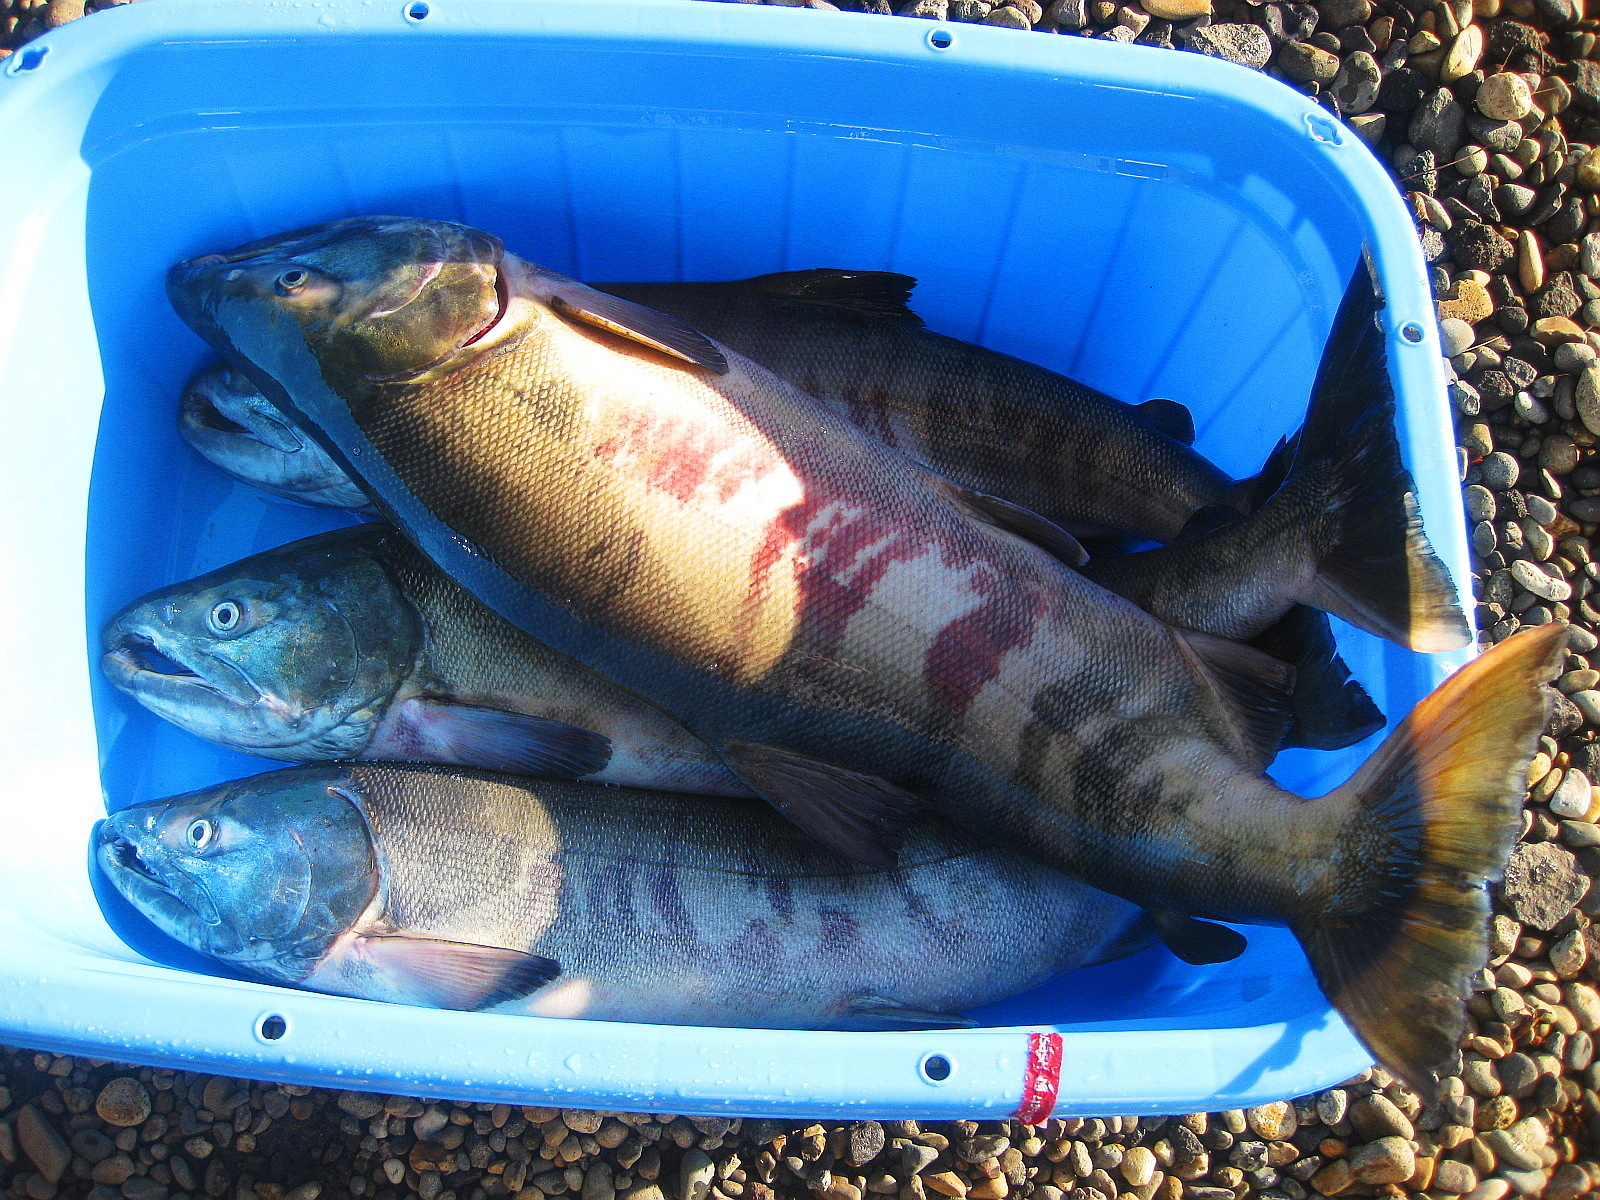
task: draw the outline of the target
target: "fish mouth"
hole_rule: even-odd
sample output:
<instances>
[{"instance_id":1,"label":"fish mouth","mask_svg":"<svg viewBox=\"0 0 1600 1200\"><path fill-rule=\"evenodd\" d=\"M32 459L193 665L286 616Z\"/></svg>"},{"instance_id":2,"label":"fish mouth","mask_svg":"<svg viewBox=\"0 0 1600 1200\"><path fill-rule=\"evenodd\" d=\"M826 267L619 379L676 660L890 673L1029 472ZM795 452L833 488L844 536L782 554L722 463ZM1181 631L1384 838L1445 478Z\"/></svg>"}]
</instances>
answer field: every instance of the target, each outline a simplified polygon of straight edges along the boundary
<instances>
[{"instance_id":1,"label":"fish mouth","mask_svg":"<svg viewBox=\"0 0 1600 1200\"><path fill-rule=\"evenodd\" d=\"M181 416L186 426L195 431L218 435L227 439L242 439L285 454L296 453L304 449L304 444L290 425L265 413L252 414L261 427L246 426L230 417L211 399L198 391L188 391L183 398Z\"/></svg>"},{"instance_id":2,"label":"fish mouth","mask_svg":"<svg viewBox=\"0 0 1600 1200\"><path fill-rule=\"evenodd\" d=\"M219 659L211 659L203 665L212 669L204 673L170 656L160 649L149 634L125 628L108 637L108 648L102 660L103 670L115 685L134 694L157 692L186 694L199 691L229 705L247 707L257 704L264 698L261 689L237 666Z\"/></svg>"},{"instance_id":3,"label":"fish mouth","mask_svg":"<svg viewBox=\"0 0 1600 1200\"><path fill-rule=\"evenodd\" d=\"M97 854L101 867L119 891L168 932L173 933L189 919L214 928L222 925L222 916L207 890L180 870L176 879L145 858L135 840L112 827L125 819L122 814L115 814L97 827Z\"/></svg>"},{"instance_id":4,"label":"fish mouth","mask_svg":"<svg viewBox=\"0 0 1600 1200\"><path fill-rule=\"evenodd\" d=\"M149 885L168 890L162 877L144 860L136 843L121 834L108 830L103 822L99 831L100 846L100 857L103 864L139 878Z\"/></svg>"}]
</instances>

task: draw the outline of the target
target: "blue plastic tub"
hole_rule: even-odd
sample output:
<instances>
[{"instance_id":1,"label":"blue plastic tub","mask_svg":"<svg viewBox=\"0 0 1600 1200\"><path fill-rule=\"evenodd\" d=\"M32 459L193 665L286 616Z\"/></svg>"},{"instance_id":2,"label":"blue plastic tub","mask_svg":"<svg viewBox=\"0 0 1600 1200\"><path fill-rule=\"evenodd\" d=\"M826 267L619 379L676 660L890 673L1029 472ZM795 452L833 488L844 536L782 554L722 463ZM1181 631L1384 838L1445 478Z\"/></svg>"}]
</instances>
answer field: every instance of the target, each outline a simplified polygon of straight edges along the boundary
<instances>
[{"instance_id":1,"label":"blue plastic tub","mask_svg":"<svg viewBox=\"0 0 1600 1200\"><path fill-rule=\"evenodd\" d=\"M1267 78L1200 56L975 27L735 5L437 0L294 4L147 0L56 31L7 60L0 72L0 403L8 514L0 524L0 620L9 680L0 727L0 1039L62 1051L273 1079L494 1101L787 1116L998 1116L1045 1105L1051 1052L1062 1053L1057 1114L1165 1112L1248 1105L1311 1091L1359 1072L1369 1061L1321 996L1287 932L1258 929L1236 963L1196 970L1159 951L1072 977L978 1014L982 1027L962 1032L847 1033L711 1030L476 1015L405 1008L272 988L209 971L96 889L86 860L90 826L111 808L267 768L170 728L101 684L93 667L101 622L131 596L336 522L232 483L185 449L173 428L177 390L205 353L164 302L162 274L174 260L302 224L363 212L443 216L493 229L518 253L589 280L718 279L811 266L893 269L920 277L915 304L933 328L1049 364L1128 401L1171 396L1194 409L1203 450L1237 475L1253 474L1276 438L1297 426L1333 309L1365 239L1383 276L1407 450L1433 541L1462 582L1467 560L1431 302L1406 213L1377 162L1327 114ZM1345 653L1391 718L1401 715L1460 658L1425 660L1350 632ZM1285 756L1278 772L1292 786L1315 793L1341 782L1370 747Z\"/></svg>"}]
</instances>

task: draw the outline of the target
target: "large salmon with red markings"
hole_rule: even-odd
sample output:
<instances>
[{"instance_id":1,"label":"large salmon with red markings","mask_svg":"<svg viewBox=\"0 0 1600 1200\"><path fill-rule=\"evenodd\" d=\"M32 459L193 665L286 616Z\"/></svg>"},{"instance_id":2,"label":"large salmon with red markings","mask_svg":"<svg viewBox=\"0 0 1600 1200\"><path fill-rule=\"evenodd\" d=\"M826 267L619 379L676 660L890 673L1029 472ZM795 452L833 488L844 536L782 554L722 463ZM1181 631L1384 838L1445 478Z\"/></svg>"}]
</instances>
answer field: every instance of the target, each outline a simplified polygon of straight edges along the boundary
<instances>
[{"instance_id":1,"label":"large salmon with red markings","mask_svg":"<svg viewBox=\"0 0 1600 1200\"><path fill-rule=\"evenodd\" d=\"M1430 1088L1464 1023L1464 988L1487 952L1485 880L1501 870L1516 828L1520 776L1544 717L1538 683L1553 672L1563 630L1535 629L1481 658L1416 711L1349 783L1314 801L1283 791L1259 771L1288 718L1282 665L1235 643L1172 629L1003 528L1004 517L687 324L515 259L490 234L445 222L363 217L301 231L174 267L168 291L182 316L318 438L429 556L504 617L677 715L762 796L836 849L878 862L904 813L924 803L972 830L1149 908L1169 943L1200 958L1228 951L1229 931L1193 918L1291 925L1333 1001L1374 1052L1419 1087ZM1449 583L1418 529L1402 522L1400 579L1349 553L1343 585L1412 629L1435 618ZM1404 513L1399 480L1387 511Z\"/></svg>"}]
</instances>

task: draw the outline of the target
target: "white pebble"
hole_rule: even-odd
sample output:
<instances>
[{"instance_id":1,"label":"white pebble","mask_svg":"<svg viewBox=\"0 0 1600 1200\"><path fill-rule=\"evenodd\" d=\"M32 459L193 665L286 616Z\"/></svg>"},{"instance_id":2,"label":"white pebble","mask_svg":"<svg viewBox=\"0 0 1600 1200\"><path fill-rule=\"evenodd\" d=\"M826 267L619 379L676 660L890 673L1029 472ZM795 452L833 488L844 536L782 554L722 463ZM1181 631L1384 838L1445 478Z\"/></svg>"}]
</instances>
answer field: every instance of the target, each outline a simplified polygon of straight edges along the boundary
<instances>
[{"instance_id":1,"label":"white pebble","mask_svg":"<svg viewBox=\"0 0 1600 1200\"><path fill-rule=\"evenodd\" d=\"M1591 784L1584 772L1576 768L1568 768L1559 786L1549 800L1549 806L1552 812L1564 818L1579 819L1586 817L1591 804Z\"/></svg>"}]
</instances>

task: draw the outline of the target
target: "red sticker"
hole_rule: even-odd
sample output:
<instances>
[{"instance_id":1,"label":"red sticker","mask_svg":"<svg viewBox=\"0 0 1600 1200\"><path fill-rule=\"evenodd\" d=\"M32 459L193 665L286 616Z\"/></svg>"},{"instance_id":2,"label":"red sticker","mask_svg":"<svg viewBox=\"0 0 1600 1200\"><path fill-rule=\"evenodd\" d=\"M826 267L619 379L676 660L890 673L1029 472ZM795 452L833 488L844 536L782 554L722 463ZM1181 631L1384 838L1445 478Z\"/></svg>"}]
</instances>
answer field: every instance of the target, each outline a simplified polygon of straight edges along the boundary
<instances>
[{"instance_id":1,"label":"red sticker","mask_svg":"<svg viewBox=\"0 0 1600 1200\"><path fill-rule=\"evenodd\" d=\"M1023 1124L1037 1124L1049 1118L1054 1108L1058 1092L1063 1059L1063 1042L1058 1033L1034 1033L1029 1035L1029 1047L1022 1100L1013 1117Z\"/></svg>"}]
</instances>

